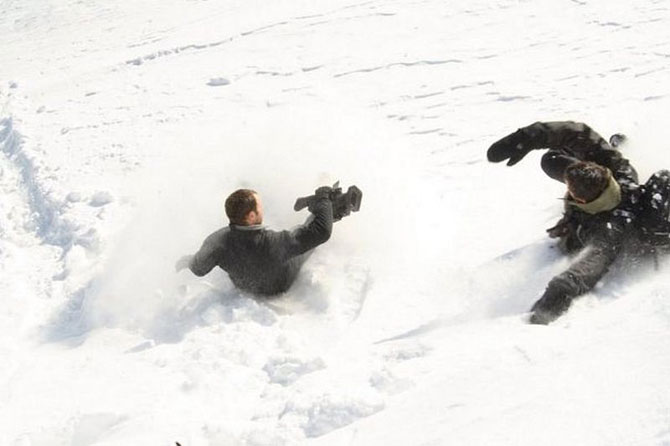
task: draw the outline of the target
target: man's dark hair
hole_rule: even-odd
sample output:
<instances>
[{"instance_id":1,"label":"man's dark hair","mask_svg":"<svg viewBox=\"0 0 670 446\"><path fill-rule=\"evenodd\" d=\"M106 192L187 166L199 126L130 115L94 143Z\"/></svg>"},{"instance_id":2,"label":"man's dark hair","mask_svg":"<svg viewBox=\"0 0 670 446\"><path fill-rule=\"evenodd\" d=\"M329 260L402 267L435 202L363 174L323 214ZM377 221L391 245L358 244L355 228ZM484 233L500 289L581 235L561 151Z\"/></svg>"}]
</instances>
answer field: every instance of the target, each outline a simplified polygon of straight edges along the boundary
<instances>
[{"instance_id":1,"label":"man's dark hair","mask_svg":"<svg viewBox=\"0 0 670 446\"><path fill-rule=\"evenodd\" d=\"M225 208L226 214L232 224L244 225L245 221L245 218L249 212L257 210L257 202L255 196L256 192L249 189L239 189L232 193L225 201Z\"/></svg>"},{"instance_id":2,"label":"man's dark hair","mask_svg":"<svg viewBox=\"0 0 670 446\"><path fill-rule=\"evenodd\" d=\"M570 165L565 171L565 180L568 190L572 197L586 202L590 202L598 198L607 187L609 183L610 175L608 169L592 162L581 161Z\"/></svg>"}]
</instances>

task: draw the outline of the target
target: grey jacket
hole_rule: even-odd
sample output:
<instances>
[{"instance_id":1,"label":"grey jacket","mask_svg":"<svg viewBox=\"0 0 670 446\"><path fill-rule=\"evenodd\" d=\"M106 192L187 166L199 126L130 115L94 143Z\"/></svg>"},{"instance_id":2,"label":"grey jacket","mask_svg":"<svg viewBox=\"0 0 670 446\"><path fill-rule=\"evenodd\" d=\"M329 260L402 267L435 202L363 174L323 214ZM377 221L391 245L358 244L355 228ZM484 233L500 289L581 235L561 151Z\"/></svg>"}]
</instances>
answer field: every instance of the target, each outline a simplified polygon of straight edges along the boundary
<instances>
[{"instance_id":1,"label":"grey jacket","mask_svg":"<svg viewBox=\"0 0 670 446\"><path fill-rule=\"evenodd\" d=\"M217 231L206 238L202 246L190 263L189 268L196 276L203 276L217 266L227 272L235 286L242 290L261 295L273 295L286 291L293 283L308 252L329 239L332 231L333 218L332 203L325 197L312 208L313 214L306 223L291 231L272 231L260 225L252 226L240 226L232 224Z\"/></svg>"}]
</instances>

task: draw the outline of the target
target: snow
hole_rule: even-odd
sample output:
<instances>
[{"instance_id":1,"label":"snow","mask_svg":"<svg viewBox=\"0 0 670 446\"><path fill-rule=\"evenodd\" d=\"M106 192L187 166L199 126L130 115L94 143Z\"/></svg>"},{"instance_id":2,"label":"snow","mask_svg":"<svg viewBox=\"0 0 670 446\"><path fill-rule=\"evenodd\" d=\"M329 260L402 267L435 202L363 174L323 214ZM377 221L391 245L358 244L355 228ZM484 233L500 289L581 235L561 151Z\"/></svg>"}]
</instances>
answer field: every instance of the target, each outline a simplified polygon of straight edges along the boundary
<instances>
[{"instance_id":1,"label":"snow","mask_svg":"<svg viewBox=\"0 0 670 446\"><path fill-rule=\"evenodd\" d=\"M663 1L358 1L149 0L131 1L0 1L0 193L0 356L0 444L13 446L210 445L481 445L670 445L669 264L616 267L594 291L575 303L569 313L547 328L528 325L524 316L551 277L570 263L557 254L543 232L560 216L563 187L542 175L537 152L512 168L485 162L489 143L533 121L570 119L588 123L606 137L618 131L630 136L622 148L644 177L669 166L667 116L670 7ZM236 187L254 187L264 199L267 224L278 229L300 224L307 215L291 211L294 199L335 180L364 190L362 210L336 224L332 239L311 257L294 288L276 301L259 301L235 290L221 270L202 278L173 270L179 256L196 251L205 236L224 225L223 200Z\"/></svg>"}]
</instances>

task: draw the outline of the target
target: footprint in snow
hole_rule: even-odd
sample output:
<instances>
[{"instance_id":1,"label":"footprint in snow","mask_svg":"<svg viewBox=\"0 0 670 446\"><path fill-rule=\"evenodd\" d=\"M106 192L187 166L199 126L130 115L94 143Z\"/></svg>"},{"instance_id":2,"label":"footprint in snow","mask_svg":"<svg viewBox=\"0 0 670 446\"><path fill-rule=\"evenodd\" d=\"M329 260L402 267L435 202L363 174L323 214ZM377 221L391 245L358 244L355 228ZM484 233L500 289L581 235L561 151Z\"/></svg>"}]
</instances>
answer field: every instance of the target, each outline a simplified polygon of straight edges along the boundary
<instances>
[{"instance_id":1,"label":"footprint in snow","mask_svg":"<svg viewBox=\"0 0 670 446\"><path fill-rule=\"evenodd\" d=\"M225 86L230 84L230 82L228 79L221 77L217 78L214 78L210 79L207 83L207 85L212 86Z\"/></svg>"},{"instance_id":2,"label":"footprint in snow","mask_svg":"<svg viewBox=\"0 0 670 446\"><path fill-rule=\"evenodd\" d=\"M101 207L106 205L114 201L113 196L108 192L104 191L100 191L93 194L90 199L88 205L94 207Z\"/></svg>"},{"instance_id":3,"label":"footprint in snow","mask_svg":"<svg viewBox=\"0 0 670 446\"><path fill-rule=\"evenodd\" d=\"M299 358L287 356L277 357L269 359L263 369L268 375L270 382L279 384L286 386L292 384L305 375L325 368L326 365L322 358L318 357L307 360L303 360Z\"/></svg>"}]
</instances>

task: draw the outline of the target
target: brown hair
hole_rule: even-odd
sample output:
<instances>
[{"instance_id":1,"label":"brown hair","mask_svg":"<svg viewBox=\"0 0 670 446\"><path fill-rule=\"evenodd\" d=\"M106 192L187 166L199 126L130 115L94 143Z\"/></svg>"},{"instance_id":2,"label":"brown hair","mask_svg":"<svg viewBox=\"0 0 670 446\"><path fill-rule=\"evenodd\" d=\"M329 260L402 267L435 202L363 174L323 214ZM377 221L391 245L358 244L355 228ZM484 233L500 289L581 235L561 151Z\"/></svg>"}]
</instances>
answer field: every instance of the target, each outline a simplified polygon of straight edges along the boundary
<instances>
[{"instance_id":1,"label":"brown hair","mask_svg":"<svg viewBox=\"0 0 670 446\"><path fill-rule=\"evenodd\" d=\"M255 196L256 192L249 189L239 189L232 193L225 201L225 211L231 223L240 225L245 224L245 217L252 211L257 211L257 202Z\"/></svg>"},{"instance_id":2,"label":"brown hair","mask_svg":"<svg viewBox=\"0 0 670 446\"><path fill-rule=\"evenodd\" d=\"M564 177L566 183L570 194L573 198L587 202L590 202L598 198L607 187L610 179L610 173L608 169L593 162L579 161L567 167Z\"/></svg>"}]
</instances>

